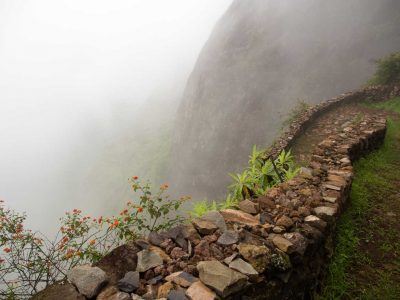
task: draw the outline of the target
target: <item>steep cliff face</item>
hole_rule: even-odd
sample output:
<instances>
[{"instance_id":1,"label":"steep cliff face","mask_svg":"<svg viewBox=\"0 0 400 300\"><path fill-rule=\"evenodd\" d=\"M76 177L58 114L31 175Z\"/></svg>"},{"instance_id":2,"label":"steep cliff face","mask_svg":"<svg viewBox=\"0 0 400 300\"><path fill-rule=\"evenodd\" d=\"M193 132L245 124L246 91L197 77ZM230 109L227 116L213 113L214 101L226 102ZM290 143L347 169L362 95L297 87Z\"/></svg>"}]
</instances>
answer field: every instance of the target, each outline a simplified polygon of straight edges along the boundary
<instances>
[{"instance_id":1,"label":"steep cliff face","mask_svg":"<svg viewBox=\"0 0 400 300\"><path fill-rule=\"evenodd\" d=\"M188 81L178 113L173 144L171 169L172 183L177 191L189 193L197 197L217 197L224 194L229 177L226 173L237 171L246 164L247 156L253 144L267 146L280 130L286 113L300 98L313 103L342 92L357 88L371 76L375 68L374 60L400 49L400 2L396 0L341 0L333 1L311 0L235 0L216 26L204 48Z\"/></svg>"}]
</instances>

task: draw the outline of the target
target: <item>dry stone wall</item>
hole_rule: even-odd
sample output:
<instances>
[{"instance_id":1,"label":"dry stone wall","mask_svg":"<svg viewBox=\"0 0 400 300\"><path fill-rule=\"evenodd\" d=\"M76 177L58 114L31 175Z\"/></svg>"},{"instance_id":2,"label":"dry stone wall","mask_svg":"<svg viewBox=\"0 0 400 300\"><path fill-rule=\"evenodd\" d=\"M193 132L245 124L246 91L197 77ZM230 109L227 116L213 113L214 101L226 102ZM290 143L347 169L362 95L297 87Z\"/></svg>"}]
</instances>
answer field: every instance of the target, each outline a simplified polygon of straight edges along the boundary
<instances>
[{"instance_id":1,"label":"dry stone wall","mask_svg":"<svg viewBox=\"0 0 400 300\"><path fill-rule=\"evenodd\" d=\"M93 267L98 272L105 271L108 277L92 275L90 284L97 288L105 286L96 299L183 299L204 300L221 298L228 299L307 299L317 287L331 252L336 220L344 209L349 196L353 175L352 161L382 145L386 131L386 120L379 114L367 114L362 122L344 128L342 132L328 136L314 149L311 161L307 168L302 168L300 174L292 180L285 182L270 190L263 198L245 200L239 204L240 210L227 209L217 212L210 212L200 218L162 233L152 233L145 239L119 247ZM291 146L294 140L301 135L317 116L339 105L369 99L377 101L400 95L400 87L372 87L327 101L305 112L272 147L271 153L276 153ZM74 281L84 285L81 279L76 277L76 272L82 274L83 270L94 273L93 269L81 268L75 272L70 270ZM93 282L94 278L101 278L103 282ZM91 291L85 290L85 295L93 295Z\"/></svg>"}]
</instances>

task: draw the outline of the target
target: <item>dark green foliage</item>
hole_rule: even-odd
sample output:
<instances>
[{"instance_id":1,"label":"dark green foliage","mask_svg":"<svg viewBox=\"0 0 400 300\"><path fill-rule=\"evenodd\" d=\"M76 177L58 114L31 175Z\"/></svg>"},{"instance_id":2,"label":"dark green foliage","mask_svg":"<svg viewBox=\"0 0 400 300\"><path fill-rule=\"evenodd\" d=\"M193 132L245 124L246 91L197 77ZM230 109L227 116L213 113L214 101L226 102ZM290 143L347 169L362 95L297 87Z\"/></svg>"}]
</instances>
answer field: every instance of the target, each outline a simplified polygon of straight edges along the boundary
<instances>
[{"instance_id":1,"label":"dark green foliage","mask_svg":"<svg viewBox=\"0 0 400 300\"><path fill-rule=\"evenodd\" d=\"M370 81L369 84L374 85L385 85L392 84L400 82L400 52L397 52L377 61L378 68L374 76Z\"/></svg>"},{"instance_id":2,"label":"dark green foliage","mask_svg":"<svg viewBox=\"0 0 400 300\"><path fill-rule=\"evenodd\" d=\"M264 195L268 189L281 182L280 180L289 180L298 174L298 168L296 168L291 151L282 151L278 157L274 159L276 170L271 160L265 157L265 151L259 151L255 145L250 156L248 168L241 174L230 174L234 181L229 187L232 193L232 198L239 200L241 200ZM281 176L277 175L277 171Z\"/></svg>"}]
</instances>

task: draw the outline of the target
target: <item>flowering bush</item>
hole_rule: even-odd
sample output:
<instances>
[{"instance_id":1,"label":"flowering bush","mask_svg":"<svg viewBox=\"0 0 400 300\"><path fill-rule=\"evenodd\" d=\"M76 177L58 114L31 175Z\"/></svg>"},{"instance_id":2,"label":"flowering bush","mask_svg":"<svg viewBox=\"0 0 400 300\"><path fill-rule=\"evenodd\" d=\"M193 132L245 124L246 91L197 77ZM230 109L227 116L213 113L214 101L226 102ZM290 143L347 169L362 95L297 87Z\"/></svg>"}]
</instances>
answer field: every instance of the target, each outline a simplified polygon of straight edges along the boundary
<instances>
[{"instance_id":1,"label":"flowering bush","mask_svg":"<svg viewBox=\"0 0 400 300\"><path fill-rule=\"evenodd\" d=\"M153 196L149 183L142 185L136 176L129 179L133 190L139 194L139 203L128 202L118 216L106 217L101 216L96 218L83 215L81 210L75 209L71 212L67 212L60 220L61 226L59 231L52 240L39 233L24 228L25 216L5 207L4 202L0 200L0 299L15 299L28 298L47 286L65 278L68 270L79 264L95 262L114 248L136 238L145 232L165 230L182 221L182 216L179 216L176 212L188 197L184 197L177 200L170 200L168 196L163 196L169 185L162 185Z\"/></svg>"}]
</instances>

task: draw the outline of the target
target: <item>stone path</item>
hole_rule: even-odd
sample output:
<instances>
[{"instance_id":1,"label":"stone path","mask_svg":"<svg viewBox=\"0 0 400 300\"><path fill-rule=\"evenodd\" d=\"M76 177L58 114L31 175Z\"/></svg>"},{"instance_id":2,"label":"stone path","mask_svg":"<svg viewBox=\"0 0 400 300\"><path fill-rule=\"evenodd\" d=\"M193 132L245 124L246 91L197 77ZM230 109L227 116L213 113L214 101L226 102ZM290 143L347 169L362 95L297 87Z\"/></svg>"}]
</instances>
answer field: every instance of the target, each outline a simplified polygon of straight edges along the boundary
<instances>
[{"instance_id":1,"label":"stone path","mask_svg":"<svg viewBox=\"0 0 400 300\"><path fill-rule=\"evenodd\" d=\"M304 132L301 137L296 140L292 148L292 152L297 162L302 166L306 166L310 163L312 152L317 146L321 142L330 135L339 134L349 132L361 123L365 122L366 117L373 115L377 116L377 111L358 104L350 104L336 108L324 114L315 120L311 126ZM380 118L386 118L389 113L382 111L378 113Z\"/></svg>"},{"instance_id":2,"label":"stone path","mask_svg":"<svg viewBox=\"0 0 400 300\"><path fill-rule=\"evenodd\" d=\"M296 158L306 166L295 178L270 189L263 197L245 200L239 204L239 210L227 209L217 212L210 212L204 216L161 233L150 234L146 240L139 240L116 249L97 263L97 269L72 270L69 277L81 294L92 296L100 292L97 299L174 299L215 300L219 296L223 298L242 296L257 299L261 294L263 299L297 299L308 298L321 276L329 255L328 247L337 221L349 196L353 174L352 161L380 146L383 142L386 130L386 115L353 105L348 105L331 110L318 118L295 143L293 148ZM98 274L98 267L107 274L107 287L102 274ZM91 290L85 290L89 285L80 283L90 279ZM104 287L101 293L98 287ZM310 116L305 114L305 120ZM93 278L92 274L99 275Z\"/></svg>"}]
</instances>

